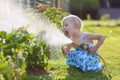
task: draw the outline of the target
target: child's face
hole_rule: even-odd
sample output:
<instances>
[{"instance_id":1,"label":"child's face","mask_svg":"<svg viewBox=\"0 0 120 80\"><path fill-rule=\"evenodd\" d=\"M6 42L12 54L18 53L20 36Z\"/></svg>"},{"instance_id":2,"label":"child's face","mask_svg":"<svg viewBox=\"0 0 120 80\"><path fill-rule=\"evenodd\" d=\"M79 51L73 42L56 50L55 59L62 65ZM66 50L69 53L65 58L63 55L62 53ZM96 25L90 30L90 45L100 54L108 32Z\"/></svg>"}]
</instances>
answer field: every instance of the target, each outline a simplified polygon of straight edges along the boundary
<instances>
[{"instance_id":1,"label":"child's face","mask_svg":"<svg viewBox=\"0 0 120 80\"><path fill-rule=\"evenodd\" d=\"M64 20L62 26L63 24L63 29L66 35L68 36L72 36L75 30L74 23L69 21L70 20Z\"/></svg>"}]
</instances>

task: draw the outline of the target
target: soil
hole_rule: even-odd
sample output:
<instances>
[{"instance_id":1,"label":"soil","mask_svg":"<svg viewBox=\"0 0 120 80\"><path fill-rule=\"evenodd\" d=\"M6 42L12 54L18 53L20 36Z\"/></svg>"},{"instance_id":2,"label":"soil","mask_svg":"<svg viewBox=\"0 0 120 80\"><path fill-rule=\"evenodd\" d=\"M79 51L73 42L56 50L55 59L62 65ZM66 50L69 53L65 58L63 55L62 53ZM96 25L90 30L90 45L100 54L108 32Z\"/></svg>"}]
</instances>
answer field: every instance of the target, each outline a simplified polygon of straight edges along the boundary
<instances>
[{"instance_id":1,"label":"soil","mask_svg":"<svg viewBox=\"0 0 120 80\"><path fill-rule=\"evenodd\" d=\"M42 74L46 75L52 73L50 72L51 71L47 72L40 66L28 66L26 69L27 74L40 75L44 75Z\"/></svg>"}]
</instances>

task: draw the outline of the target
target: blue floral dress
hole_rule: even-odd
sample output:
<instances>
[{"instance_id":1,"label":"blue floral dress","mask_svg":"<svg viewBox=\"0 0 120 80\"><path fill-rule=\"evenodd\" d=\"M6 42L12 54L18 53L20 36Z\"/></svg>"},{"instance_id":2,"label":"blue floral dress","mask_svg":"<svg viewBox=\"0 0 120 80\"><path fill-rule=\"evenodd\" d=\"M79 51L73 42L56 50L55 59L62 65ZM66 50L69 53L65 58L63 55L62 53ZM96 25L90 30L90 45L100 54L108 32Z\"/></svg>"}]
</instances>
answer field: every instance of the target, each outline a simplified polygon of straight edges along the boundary
<instances>
[{"instance_id":1,"label":"blue floral dress","mask_svg":"<svg viewBox=\"0 0 120 80\"><path fill-rule=\"evenodd\" d=\"M93 54L92 55L89 51L81 49L79 46L74 46L76 45L73 46L74 50L71 50L68 54L66 59L66 63L70 66L74 66L81 69L81 70L85 72L88 71L97 71L95 72L102 70L103 66L103 65L104 64L100 63L100 57L96 54L98 53ZM94 46L93 42L89 42L91 43L88 43L89 48L93 47ZM84 43L86 38L86 37L84 34L82 41L82 43Z\"/></svg>"}]
</instances>

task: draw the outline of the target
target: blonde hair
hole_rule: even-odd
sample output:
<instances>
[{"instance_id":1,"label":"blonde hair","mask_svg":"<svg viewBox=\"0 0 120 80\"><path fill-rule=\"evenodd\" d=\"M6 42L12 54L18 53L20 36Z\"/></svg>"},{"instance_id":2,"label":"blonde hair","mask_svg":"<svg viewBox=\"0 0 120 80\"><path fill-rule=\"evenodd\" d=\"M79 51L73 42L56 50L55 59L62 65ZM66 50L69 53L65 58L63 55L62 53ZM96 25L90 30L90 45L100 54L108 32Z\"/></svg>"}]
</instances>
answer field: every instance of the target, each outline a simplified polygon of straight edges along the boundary
<instances>
[{"instance_id":1,"label":"blonde hair","mask_svg":"<svg viewBox=\"0 0 120 80\"><path fill-rule=\"evenodd\" d=\"M78 25L81 31L83 27L82 21L78 16L74 15L69 15L67 16L62 19L62 23L61 23L62 25L64 20L68 20Z\"/></svg>"}]
</instances>

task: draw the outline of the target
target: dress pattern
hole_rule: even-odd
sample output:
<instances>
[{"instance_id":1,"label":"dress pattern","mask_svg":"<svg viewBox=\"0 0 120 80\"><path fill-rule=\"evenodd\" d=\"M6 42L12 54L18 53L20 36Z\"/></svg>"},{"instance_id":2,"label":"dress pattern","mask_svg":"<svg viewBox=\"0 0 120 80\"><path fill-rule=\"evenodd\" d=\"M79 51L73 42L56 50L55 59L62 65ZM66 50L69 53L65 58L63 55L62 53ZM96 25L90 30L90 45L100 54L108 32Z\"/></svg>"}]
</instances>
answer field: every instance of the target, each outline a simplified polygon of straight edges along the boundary
<instances>
[{"instance_id":1,"label":"dress pattern","mask_svg":"<svg viewBox=\"0 0 120 80\"><path fill-rule=\"evenodd\" d=\"M79 46L74 46L76 45L73 46L74 50L71 50L68 54L66 60L66 64L70 66L74 66L81 69L81 70L85 72L88 71L97 71L95 72L102 70L103 69L103 65L104 64L100 63L100 58L97 54L97 53L92 54L91 55L89 51L81 49ZM94 46L93 42L89 42L91 43L88 43L89 48L93 47ZM84 34L82 41L83 44L85 41L86 36Z\"/></svg>"}]
</instances>

